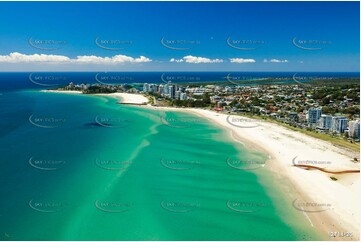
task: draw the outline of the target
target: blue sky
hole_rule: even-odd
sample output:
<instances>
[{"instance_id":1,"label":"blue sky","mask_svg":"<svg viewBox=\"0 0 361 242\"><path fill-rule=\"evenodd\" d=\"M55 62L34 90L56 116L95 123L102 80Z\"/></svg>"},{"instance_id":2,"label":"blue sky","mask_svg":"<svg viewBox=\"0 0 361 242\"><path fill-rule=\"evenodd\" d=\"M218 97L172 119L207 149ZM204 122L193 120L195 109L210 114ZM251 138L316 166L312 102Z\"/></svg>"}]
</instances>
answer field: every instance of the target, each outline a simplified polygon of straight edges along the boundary
<instances>
[{"instance_id":1,"label":"blue sky","mask_svg":"<svg viewBox=\"0 0 361 242\"><path fill-rule=\"evenodd\" d=\"M0 71L359 71L360 59L359 38L359 2L0 2Z\"/></svg>"}]
</instances>

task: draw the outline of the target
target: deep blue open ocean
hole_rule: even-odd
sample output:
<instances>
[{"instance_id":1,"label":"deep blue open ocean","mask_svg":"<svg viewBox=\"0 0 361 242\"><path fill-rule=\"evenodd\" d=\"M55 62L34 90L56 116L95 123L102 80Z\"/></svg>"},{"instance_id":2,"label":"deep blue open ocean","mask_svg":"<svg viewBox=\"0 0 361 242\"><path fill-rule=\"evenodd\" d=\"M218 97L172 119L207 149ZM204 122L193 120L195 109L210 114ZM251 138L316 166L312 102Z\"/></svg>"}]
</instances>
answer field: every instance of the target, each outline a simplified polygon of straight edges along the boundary
<instances>
[{"instance_id":1,"label":"deep blue open ocean","mask_svg":"<svg viewBox=\"0 0 361 242\"><path fill-rule=\"evenodd\" d=\"M30 73L26 72L12 73L1 72L0 75L0 93L11 90L22 89L34 89L55 88L72 82L77 84L86 83L94 84L97 83L114 84L137 83L156 83L161 84L170 81L174 83L188 83L193 82L197 83L208 82L225 82L229 81L233 82L242 81L249 81L250 84L256 84L258 79L271 78L275 78L277 83L294 83L293 77L300 80L307 80L307 78L321 78L356 77L361 75L357 72L269 72L36 72ZM277 78L281 79L277 82Z\"/></svg>"}]
</instances>

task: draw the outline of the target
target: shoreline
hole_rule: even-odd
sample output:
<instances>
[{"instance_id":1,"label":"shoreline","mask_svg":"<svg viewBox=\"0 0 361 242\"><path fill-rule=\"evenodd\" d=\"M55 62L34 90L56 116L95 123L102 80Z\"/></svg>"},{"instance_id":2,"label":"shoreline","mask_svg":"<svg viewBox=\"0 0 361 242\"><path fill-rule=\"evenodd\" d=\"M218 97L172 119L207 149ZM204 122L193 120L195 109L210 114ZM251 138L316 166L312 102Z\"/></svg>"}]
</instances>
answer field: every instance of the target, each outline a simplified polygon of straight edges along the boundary
<instances>
[{"instance_id":1,"label":"shoreline","mask_svg":"<svg viewBox=\"0 0 361 242\"><path fill-rule=\"evenodd\" d=\"M267 122L257 123L258 127L246 128L242 128L231 125L227 120L228 115L202 109L184 109L190 112L199 115L213 121L213 123L229 130L234 141L243 144L247 149L251 149L259 151L268 155L269 157L265 167L276 176L281 177L286 180L289 184L278 184L284 193L288 193L292 201L301 200L308 203L327 204L331 204L331 208L324 211L316 212L310 212L314 207L305 206L304 211L300 211L309 221L311 226L321 230L320 235L327 237L329 232L353 232L353 238L337 237L332 239L337 240L359 240L359 228L360 222L359 217L360 213L359 209L360 197L359 199L360 179L360 174L347 174L337 175L338 181L333 181L330 174L314 170L306 170L293 166L293 160L299 158L299 160L316 161L328 161L331 163L326 165L327 169L339 170L354 169L359 169L359 163L355 163L351 162L353 155L346 153L328 142L316 139L275 124ZM260 121L247 118L243 118L251 123Z\"/></svg>"},{"instance_id":2,"label":"shoreline","mask_svg":"<svg viewBox=\"0 0 361 242\"><path fill-rule=\"evenodd\" d=\"M59 90L40 90L40 92L53 93L60 93L75 94L84 94L80 91L76 91L66 90L68 91L64 90L65 91Z\"/></svg>"},{"instance_id":3,"label":"shoreline","mask_svg":"<svg viewBox=\"0 0 361 242\"><path fill-rule=\"evenodd\" d=\"M259 151L268 155L268 159L265 168L270 172L272 177L277 177L279 181L287 181L287 184L276 184L291 202L303 201L302 206L294 208L304 215L312 227L316 228L321 237L331 240L360 240L360 198L359 194L360 188L360 174L328 174L318 170L307 170L293 166L293 161L309 161L328 162L318 166L331 170L359 170L359 163L352 163L353 157L359 157L359 153L339 148L326 141L320 140L276 124L239 116L234 116L244 120L243 124L255 124L254 127L240 127L230 123L227 119L229 115L215 112L210 110L190 108L162 107L149 105L144 105L144 100L148 99L141 94L116 93L112 94L96 94L96 96L106 96L118 99L121 103L130 101L141 103L147 109L181 112L185 112L205 118L214 124L227 130L232 140L248 149ZM352 232L353 237L329 237L329 232L341 233ZM324 210L309 211L316 208L306 204L327 204L332 205ZM52 91L64 93L76 93L71 91ZM331 180L331 176L336 177L337 181Z\"/></svg>"},{"instance_id":4,"label":"shoreline","mask_svg":"<svg viewBox=\"0 0 361 242\"><path fill-rule=\"evenodd\" d=\"M320 230L319 234L325 238L336 240L359 240L360 236L360 208L359 210L360 197L358 196L360 188L360 174L337 174L339 175L328 174L318 170L307 170L293 166L293 160L297 159L309 161L329 161L325 169L338 170L359 170L359 163L353 163L352 158L361 156L356 152L351 152L334 146L329 142L317 139L270 122L262 122L258 120L244 117L240 117L248 123L255 123L257 127L245 128L241 128L230 124L226 118L230 115L215 112L210 110L191 108L163 107L147 105L143 107L150 109L179 112L183 111L200 116L225 129L230 131L230 136L235 142L240 143L248 149L259 151L269 156L267 169L275 176L281 177L291 184L278 184L284 194L288 194L291 201L301 200L308 203L325 204L331 204L331 208L325 211L315 212L308 211L307 206L301 212L310 223L310 225ZM341 233L352 232L353 237L329 237L329 232L337 232ZM334 181L329 177L336 176L338 180Z\"/></svg>"},{"instance_id":5,"label":"shoreline","mask_svg":"<svg viewBox=\"0 0 361 242\"><path fill-rule=\"evenodd\" d=\"M108 94L94 94L96 95L110 97L114 98L118 100L118 104L129 105L147 105L149 101L149 99L140 94L128 93L110 93Z\"/></svg>"},{"instance_id":6,"label":"shoreline","mask_svg":"<svg viewBox=\"0 0 361 242\"><path fill-rule=\"evenodd\" d=\"M74 94L90 95L97 96L101 96L110 97L114 98L118 100L118 104L131 105L146 105L149 101L149 99L140 94L126 93L111 93L91 94L85 94L80 91L62 90L42 90L39 92L55 93Z\"/></svg>"},{"instance_id":7,"label":"shoreline","mask_svg":"<svg viewBox=\"0 0 361 242\"><path fill-rule=\"evenodd\" d=\"M258 151L267 155L268 159L265 167L270 172L272 177L278 177L279 182L285 180L288 184L275 184L287 196L289 201L296 205L298 200L306 203L320 205L326 204L332 206L324 211L319 211L310 205L295 208L308 220L311 226L319 230L319 234L327 240L360 240L360 211L359 207L360 199L359 195L360 187L360 173L338 174L331 174L316 170L307 170L293 165L293 160L328 162L323 168L334 170L360 170L359 163L352 162L354 157L360 158L359 153L337 147L326 141L320 140L307 135L270 122L262 122L258 120L240 116L241 120L247 120L247 123L257 123L256 127L246 128L236 127L227 122L227 117L231 115L204 109L193 108L162 107L149 105L144 108L167 111L185 112L205 118L214 124L228 130L231 139L249 149ZM345 237L338 234L352 232L353 237ZM336 237L330 237L328 233L336 233ZM337 177L337 181L332 180L331 177Z\"/></svg>"}]
</instances>

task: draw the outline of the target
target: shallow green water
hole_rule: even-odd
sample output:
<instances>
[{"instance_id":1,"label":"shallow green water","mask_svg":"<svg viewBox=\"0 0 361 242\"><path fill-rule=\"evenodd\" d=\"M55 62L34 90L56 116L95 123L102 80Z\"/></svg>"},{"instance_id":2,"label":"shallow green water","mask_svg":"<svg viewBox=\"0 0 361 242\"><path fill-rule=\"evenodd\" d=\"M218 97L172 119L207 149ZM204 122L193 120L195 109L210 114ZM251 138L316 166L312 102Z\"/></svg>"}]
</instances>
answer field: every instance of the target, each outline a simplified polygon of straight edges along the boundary
<instances>
[{"instance_id":1,"label":"shallow green water","mask_svg":"<svg viewBox=\"0 0 361 242\"><path fill-rule=\"evenodd\" d=\"M164 112L135 107L117 105L113 99L101 97L22 91L3 96L0 110L2 115L0 137L0 196L0 239L5 240L288 240L319 239L313 228L309 226L305 218L292 208L291 204L280 192L272 178L262 166L266 161L267 155L244 149L241 144L235 143L228 137L227 132L211 124L208 120L184 113Z\"/></svg>"}]
</instances>

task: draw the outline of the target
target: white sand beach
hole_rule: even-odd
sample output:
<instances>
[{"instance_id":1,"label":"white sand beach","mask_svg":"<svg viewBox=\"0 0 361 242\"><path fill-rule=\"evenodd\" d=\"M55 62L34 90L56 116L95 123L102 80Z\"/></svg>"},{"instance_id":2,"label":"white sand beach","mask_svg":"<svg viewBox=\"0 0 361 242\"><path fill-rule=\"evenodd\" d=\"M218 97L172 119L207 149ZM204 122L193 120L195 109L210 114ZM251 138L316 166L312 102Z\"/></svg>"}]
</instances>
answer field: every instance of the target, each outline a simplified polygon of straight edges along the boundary
<instances>
[{"instance_id":1,"label":"white sand beach","mask_svg":"<svg viewBox=\"0 0 361 242\"><path fill-rule=\"evenodd\" d=\"M147 104L149 100L144 96L140 94L124 93L111 93L109 94L99 94L97 95L112 97L118 99L120 104L129 104L142 105Z\"/></svg>"},{"instance_id":2,"label":"white sand beach","mask_svg":"<svg viewBox=\"0 0 361 242\"><path fill-rule=\"evenodd\" d=\"M320 212L301 212L307 217L311 224L311 226L318 227L326 233L331 232L352 232L352 238L342 237L330 238L330 240L359 240L360 226L360 173L338 174L325 173L318 170L306 170L293 166L293 160L297 163L301 163L307 161L317 162L320 164L309 164L325 168L332 171L353 170L360 170L359 163L351 162L355 156L359 160L359 153L349 151L336 147L329 143L286 128L273 123L241 117L241 122L236 123L228 122L227 118L229 115L217 113L209 110L197 109L185 109L188 111L204 117L231 131L235 141L240 141L250 148L260 150L269 154L271 158L266 165L270 170L290 183L288 187L292 187L298 192L290 194L290 201L297 199L300 201L328 205L327 210ZM305 205L301 209L317 211L315 205ZM337 177L338 181L333 181L330 177ZM236 127L243 124L248 127ZM322 210L325 206L319 208Z\"/></svg>"},{"instance_id":3,"label":"white sand beach","mask_svg":"<svg viewBox=\"0 0 361 242\"><path fill-rule=\"evenodd\" d=\"M317 228L326 238L330 232L341 233L335 237L329 237L330 240L360 240L360 173L335 174L327 173L317 170L306 170L292 165L295 164L306 164L324 168L329 171L360 170L360 156L359 152L337 147L330 143L287 128L273 123L244 117L224 114L209 110L201 109L148 106L149 108L167 111L183 111L192 113L205 118L218 125L229 130L232 138L248 148L258 150L269 155L269 159L265 167L276 176L281 188L289 197L289 202L297 201L298 211L306 217L312 227ZM237 122L232 122L232 117L237 118ZM349 237L344 235L349 232L353 234ZM354 162L354 158L358 158L358 162ZM331 177L337 178L336 182Z\"/></svg>"},{"instance_id":4,"label":"white sand beach","mask_svg":"<svg viewBox=\"0 0 361 242\"><path fill-rule=\"evenodd\" d=\"M57 93L61 93L76 94L82 94L82 92L80 91L64 90L41 90L41 92L48 92Z\"/></svg>"},{"instance_id":5,"label":"white sand beach","mask_svg":"<svg viewBox=\"0 0 361 242\"><path fill-rule=\"evenodd\" d=\"M107 94L93 94L99 96L103 96L112 97L118 99L120 104L127 104L144 105L148 103L149 101L149 99L144 96L140 94L126 93L111 93ZM41 90L41 92L63 93L74 94L84 94L80 91L54 90Z\"/></svg>"}]
</instances>

